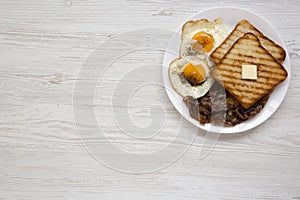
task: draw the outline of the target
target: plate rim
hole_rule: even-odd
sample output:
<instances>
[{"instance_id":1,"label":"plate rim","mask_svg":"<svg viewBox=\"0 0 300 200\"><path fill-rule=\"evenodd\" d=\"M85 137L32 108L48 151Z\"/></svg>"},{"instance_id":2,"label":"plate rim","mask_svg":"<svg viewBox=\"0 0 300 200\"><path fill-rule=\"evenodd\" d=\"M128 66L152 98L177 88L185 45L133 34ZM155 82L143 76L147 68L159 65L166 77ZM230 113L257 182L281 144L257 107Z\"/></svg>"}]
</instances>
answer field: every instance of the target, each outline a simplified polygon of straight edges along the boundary
<instances>
[{"instance_id":1,"label":"plate rim","mask_svg":"<svg viewBox=\"0 0 300 200\"><path fill-rule=\"evenodd\" d=\"M236 130L232 129L237 126L229 127L223 127L217 131L210 130L211 125L210 123L206 125L202 125L196 120L190 117L189 112L187 117L184 113L179 110L174 104L171 98L171 93L169 93L169 88L167 88L167 82L170 81L168 73L169 64L171 64L167 62L168 51L165 52L163 59L163 68L162 72L163 80L166 92L168 97L172 104L180 115L185 118L188 122L199 128L203 130L211 133L228 134L234 134L243 132L248 131L257 127L262 124L274 114L278 110L285 98L290 84L291 68L289 55L287 49L281 36L274 26L265 18L259 14L251 10L245 8L234 6L213 6L215 7L210 7L202 10L192 15L183 21L180 25L177 30L177 34L179 33L181 37L181 32L183 24L188 21L195 20L194 18L203 13L207 12L211 10L224 9L232 9L249 13L259 19L261 19L271 27L273 33L278 37L280 45L283 47L286 52L286 57L283 66L288 71L288 75L285 81L285 85L284 89L283 94L279 96L280 100L279 104L277 105L275 109L270 112L268 116L260 120L252 126L242 126L246 128ZM167 46L167 50L170 46L173 38L176 33L174 33L169 40ZM199 124L195 124L196 121ZM229 32L233 31L231 29ZM268 101L267 104L271 102ZM167 78L165 77L167 74ZM275 42L278 43L278 41ZM225 23L226 25L226 20Z\"/></svg>"}]
</instances>

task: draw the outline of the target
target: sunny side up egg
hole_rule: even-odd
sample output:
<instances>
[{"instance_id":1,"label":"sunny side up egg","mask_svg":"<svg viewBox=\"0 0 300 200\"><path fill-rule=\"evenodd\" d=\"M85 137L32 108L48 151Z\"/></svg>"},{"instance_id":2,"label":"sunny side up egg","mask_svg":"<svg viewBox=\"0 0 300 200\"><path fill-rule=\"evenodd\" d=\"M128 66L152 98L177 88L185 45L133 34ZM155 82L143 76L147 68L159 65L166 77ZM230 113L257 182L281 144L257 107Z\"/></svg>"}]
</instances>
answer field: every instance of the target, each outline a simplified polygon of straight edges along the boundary
<instances>
[{"instance_id":1,"label":"sunny side up egg","mask_svg":"<svg viewBox=\"0 0 300 200\"><path fill-rule=\"evenodd\" d=\"M195 55L203 53L210 55L216 47L220 45L225 39L229 33L228 29L224 22L222 18L217 18L211 22L206 19L202 19L195 21L188 21L183 25L182 32L180 50L180 56Z\"/></svg>"},{"instance_id":2,"label":"sunny side up egg","mask_svg":"<svg viewBox=\"0 0 300 200\"><path fill-rule=\"evenodd\" d=\"M186 57L177 58L172 61L169 67L169 78L171 83L173 87L177 93L184 97L187 96L191 96L197 98L204 96L208 91L214 81L210 75L209 77L210 70L209 63L205 59L201 59L195 56L184 56Z\"/></svg>"}]
</instances>

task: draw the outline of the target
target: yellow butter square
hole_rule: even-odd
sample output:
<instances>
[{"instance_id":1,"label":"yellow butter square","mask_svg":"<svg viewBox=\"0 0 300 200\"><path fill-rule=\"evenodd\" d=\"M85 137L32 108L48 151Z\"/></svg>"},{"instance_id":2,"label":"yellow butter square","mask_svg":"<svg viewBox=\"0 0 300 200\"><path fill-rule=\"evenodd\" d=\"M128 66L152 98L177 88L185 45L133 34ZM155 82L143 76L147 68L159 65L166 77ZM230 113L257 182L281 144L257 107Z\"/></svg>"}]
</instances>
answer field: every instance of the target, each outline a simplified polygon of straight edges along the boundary
<instances>
[{"instance_id":1,"label":"yellow butter square","mask_svg":"<svg viewBox=\"0 0 300 200\"><path fill-rule=\"evenodd\" d=\"M257 66L255 65L242 65L242 79L247 79L256 80L257 78Z\"/></svg>"}]
</instances>

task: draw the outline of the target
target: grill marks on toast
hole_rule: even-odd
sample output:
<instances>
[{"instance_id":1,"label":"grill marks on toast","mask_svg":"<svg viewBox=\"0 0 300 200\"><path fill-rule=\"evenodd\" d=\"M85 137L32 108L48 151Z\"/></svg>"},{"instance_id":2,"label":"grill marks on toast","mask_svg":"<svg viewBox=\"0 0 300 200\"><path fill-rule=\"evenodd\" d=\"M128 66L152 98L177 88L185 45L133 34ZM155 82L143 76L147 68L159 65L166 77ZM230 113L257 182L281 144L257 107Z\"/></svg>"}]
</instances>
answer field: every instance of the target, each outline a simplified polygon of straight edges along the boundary
<instances>
[{"instance_id":1,"label":"grill marks on toast","mask_svg":"<svg viewBox=\"0 0 300 200\"><path fill-rule=\"evenodd\" d=\"M240 102L243 107L247 109L264 96L272 92L275 86L287 78L287 73L283 66L262 46L258 37L251 33L246 33L236 41L223 58L217 65L215 69L211 71L211 76L219 82ZM250 80L242 79L242 64L252 64L257 66L257 73L258 77L257 80Z\"/></svg>"},{"instance_id":2,"label":"grill marks on toast","mask_svg":"<svg viewBox=\"0 0 300 200\"><path fill-rule=\"evenodd\" d=\"M286 55L285 51L282 47L271 40L264 35L256 28L249 22L246 20L241 20L230 34L223 42L220 46L215 49L211 56L215 63L219 63L224 56L236 41L242 36L247 33L252 33L258 37L261 44L270 54L280 62L284 61Z\"/></svg>"}]
</instances>

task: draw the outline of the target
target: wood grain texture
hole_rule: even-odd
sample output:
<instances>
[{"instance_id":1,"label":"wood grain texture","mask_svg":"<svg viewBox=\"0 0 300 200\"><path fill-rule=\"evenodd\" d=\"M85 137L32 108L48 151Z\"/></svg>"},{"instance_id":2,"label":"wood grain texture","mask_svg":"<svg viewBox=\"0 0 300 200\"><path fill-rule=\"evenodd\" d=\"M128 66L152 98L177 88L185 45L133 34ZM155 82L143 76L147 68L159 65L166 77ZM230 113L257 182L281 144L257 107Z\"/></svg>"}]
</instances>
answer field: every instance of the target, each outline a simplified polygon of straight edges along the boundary
<instances>
[{"instance_id":1,"label":"wood grain texture","mask_svg":"<svg viewBox=\"0 0 300 200\"><path fill-rule=\"evenodd\" d=\"M0 112L0 199L161 199L300 199L300 106L300 25L299 2L295 0L269 1L247 0L237 1L206 1L120 0L105 1L87 0L54 0L50 1L26 0L0 0ZM75 83L81 82L89 89L86 80L77 80L77 73L93 50L101 43L117 34L125 31L143 27L164 28L175 31L181 22L195 13L205 8L223 5L234 5L252 10L269 20L282 36L291 58L291 83L285 99L276 113L266 122L246 133L222 136L210 155L203 159L198 158L205 135L204 131L198 130L197 137L186 153L176 162L168 167L156 172L145 174L131 174L121 173L106 167L93 158L85 149L77 133L74 117L72 96ZM146 152L154 151L168 144L175 131L171 128L178 123L179 115L168 100L160 102L170 115L166 133L148 141L136 141L124 136L112 122L110 112L110 100L107 95L118 80L108 76L106 87L101 88L105 93L98 95L96 113L100 112L98 120L103 122L103 128L115 145L126 150ZM172 152L189 145L189 139L194 130L193 126L183 120L182 136L173 146ZM123 66L131 66L138 58L143 62L154 60L161 61L163 55L140 53L124 59ZM143 124L147 124L149 117L144 114L145 110L133 109L133 118ZM155 75L160 73L154 68L146 73ZM106 140L99 140L105 148ZM88 120L84 125L89 126Z\"/></svg>"}]
</instances>

